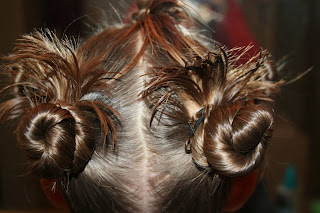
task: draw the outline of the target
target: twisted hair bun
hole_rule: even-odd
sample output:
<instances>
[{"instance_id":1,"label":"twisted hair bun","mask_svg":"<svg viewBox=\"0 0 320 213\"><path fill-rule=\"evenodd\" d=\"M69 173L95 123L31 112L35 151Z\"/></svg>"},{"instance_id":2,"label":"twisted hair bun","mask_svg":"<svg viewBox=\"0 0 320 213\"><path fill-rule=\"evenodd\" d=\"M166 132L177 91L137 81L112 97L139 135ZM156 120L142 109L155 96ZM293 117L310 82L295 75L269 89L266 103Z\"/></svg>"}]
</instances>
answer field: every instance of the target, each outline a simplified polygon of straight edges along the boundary
<instances>
[{"instance_id":1,"label":"twisted hair bun","mask_svg":"<svg viewBox=\"0 0 320 213\"><path fill-rule=\"evenodd\" d=\"M209 52L206 57L197 56L190 60L184 67L178 65L165 68L154 75L144 94L147 98L152 92L160 92L162 96L155 105L154 114L158 111L162 103L167 102L173 103L174 107L179 108L177 112L188 116L188 122L190 126L189 136L186 142L186 153L192 153L192 159L197 166L220 175L230 177L245 176L258 167L262 162L266 149L268 139L271 135L273 120L273 112L261 104L272 100L270 96L278 92L278 87L280 83L263 80L268 71L264 65L268 60L269 56L266 52L261 52L255 63L251 61L242 65L236 65L236 61L232 60L232 51L226 52L219 46L215 52ZM177 118L182 119L183 115Z\"/></svg>"},{"instance_id":2,"label":"twisted hair bun","mask_svg":"<svg viewBox=\"0 0 320 213\"><path fill-rule=\"evenodd\" d=\"M270 135L273 121L273 115L271 111L264 106L251 104L249 106L239 102L224 106L220 106L215 108L211 107L207 107L205 111L207 115L201 130L199 129L192 144L192 153L195 163L204 168L209 168L209 167L219 174L230 177L235 177L244 176L250 173L260 165L263 159L267 144L268 139Z\"/></svg>"},{"instance_id":3,"label":"twisted hair bun","mask_svg":"<svg viewBox=\"0 0 320 213\"><path fill-rule=\"evenodd\" d=\"M31 162L31 170L42 178L57 178L65 174L77 174L82 171L89 160L90 160L92 152L94 148L94 138L90 127L90 123L85 119L81 111L75 106L63 104L59 105L48 103L44 103L36 107L29 112L22 118L17 130L17 134L18 140L22 147L25 151Z\"/></svg>"},{"instance_id":4,"label":"twisted hair bun","mask_svg":"<svg viewBox=\"0 0 320 213\"><path fill-rule=\"evenodd\" d=\"M0 121L16 119L20 120L17 130L17 136L20 143L30 160L31 171L42 178L55 178L67 175L77 175L83 171L92 154L98 139L105 142L106 137L110 132L113 148L117 147L115 127L112 120L109 116L114 115L120 115L112 107L104 103L103 95L98 99L91 100L89 94L98 93L105 94L109 91L109 84L105 79L106 71L99 66L104 58L97 59L83 56L80 51L67 40L61 42L52 32L48 31L38 32L23 37L12 55L5 58L8 62L8 71L14 81L0 91L5 91L12 88L16 96L0 104ZM98 125L100 121L101 136L95 137L93 126L99 129Z\"/></svg>"}]
</instances>

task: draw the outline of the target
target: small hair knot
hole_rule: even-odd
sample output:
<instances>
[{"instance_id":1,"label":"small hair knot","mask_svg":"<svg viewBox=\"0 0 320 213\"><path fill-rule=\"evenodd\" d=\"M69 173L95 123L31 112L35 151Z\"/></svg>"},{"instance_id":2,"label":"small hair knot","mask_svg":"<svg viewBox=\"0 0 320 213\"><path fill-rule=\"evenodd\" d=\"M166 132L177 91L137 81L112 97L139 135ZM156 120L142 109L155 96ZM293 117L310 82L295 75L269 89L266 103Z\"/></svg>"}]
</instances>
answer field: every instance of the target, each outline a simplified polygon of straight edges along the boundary
<instances>
[{"instance_id":1,"label":"small hair knot","mask_svg":"<svg viewBox=\"0 0 320 213\"><path fill-rule=\"evenodd\" d=\"M148 8L144 8L139 10L133 14L133 18L131 18L135 21L137 21L144 18L145 17L150 13L150 9Z\"/></svg>"}]
</instances>

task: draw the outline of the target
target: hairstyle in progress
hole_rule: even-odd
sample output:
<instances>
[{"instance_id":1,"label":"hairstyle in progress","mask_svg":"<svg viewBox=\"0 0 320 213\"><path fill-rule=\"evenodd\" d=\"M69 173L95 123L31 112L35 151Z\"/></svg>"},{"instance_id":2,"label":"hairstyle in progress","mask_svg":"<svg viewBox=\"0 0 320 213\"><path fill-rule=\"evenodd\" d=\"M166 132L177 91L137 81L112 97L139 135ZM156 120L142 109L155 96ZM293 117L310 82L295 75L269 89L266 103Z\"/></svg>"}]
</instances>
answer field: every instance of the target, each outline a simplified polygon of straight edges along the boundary
<instances>
[{"instance_id":1,"label":"hairstyle in progress","mask_svg":"<svg viewBox=\"0 0 320 213\"><path fill-rule=\"evenodd\" d=\"M72 212L221 212L229 191L232 178L244 176L254 171L263 161L273 123L273 112L266 105L278 91L279 83L266 80L268 68L265 64L270 60L266 51L242 65L237 64L237 50L226 50L201 36L199 25L182 2L173 0L138 1L139 11L134 14L132 22L108 27L80 44L67 40L60 41L51 31L35 32L20 39L12 55L5 58L8 62L7 69L13 81L1 91L9 90L15 93L13 97L0 105L0 121L18 119L17 140L28 157L31 172L42 178L56 178Z\"/></svg>"}]
</instances>

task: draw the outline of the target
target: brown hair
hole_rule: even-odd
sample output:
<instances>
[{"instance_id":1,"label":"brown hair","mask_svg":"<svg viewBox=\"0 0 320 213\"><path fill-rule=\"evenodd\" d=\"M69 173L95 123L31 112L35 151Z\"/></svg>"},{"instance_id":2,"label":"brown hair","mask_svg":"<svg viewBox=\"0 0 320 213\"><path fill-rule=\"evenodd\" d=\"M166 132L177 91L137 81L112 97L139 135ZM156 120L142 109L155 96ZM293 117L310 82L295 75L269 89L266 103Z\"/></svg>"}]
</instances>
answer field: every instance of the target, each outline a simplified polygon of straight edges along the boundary
<instances>
[{"instance_id":1,"label":"brown hair","mask_svg":"<svg viewBox=\"0 0 320 213\"><path fill-rule=\"evenodd\" d=\"M188 11L188 7L179 1L172 0L140 1L140 9L134 14L132 23L120 26L112 26L93 36L79 46L75 46L70 40L60 41L49 31L33 33L22 38L16 48L14 53L6 58L9 62L7 67L13 82L2 90L12 89L16 96L0 105L0 120L20 119L17 131L18 140L30 160L30 170L41 178L56 178L72 211L77 212L220 212L227 197L232 178L243 176L252 172L262 163L273 123L273 113L265 103L272 100L271 96L278 92L278 84L264 79L268 71L264 64L270 56L264 51L244 65L237 65L233 50L228 51L211 43L199 34L196 21Z\"/></svg>"}]
</instances>

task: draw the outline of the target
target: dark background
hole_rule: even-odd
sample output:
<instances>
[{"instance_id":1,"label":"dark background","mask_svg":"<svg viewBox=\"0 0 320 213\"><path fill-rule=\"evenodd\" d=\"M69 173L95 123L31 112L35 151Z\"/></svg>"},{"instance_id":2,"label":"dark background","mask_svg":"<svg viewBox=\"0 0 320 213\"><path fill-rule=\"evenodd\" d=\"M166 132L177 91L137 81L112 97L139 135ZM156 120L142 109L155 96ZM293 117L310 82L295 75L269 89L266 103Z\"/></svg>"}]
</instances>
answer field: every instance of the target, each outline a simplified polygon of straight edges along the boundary
<instances>
[{"instance_id":1,"label":"dark background","mask_svg":"<svg viewBox=\"0 0 320 213\"><path fill-rule=\"evenodd\" d=\"M320 109L320 56L318 52L320 48L320 1L314 0L241 0L240 2L250 30L262 47L268 49L272 54L275 61L279 61L286 56L286 67L281 70L280 77L287 80L292 79L312 67L312 71L297 81L283 87L277 103L277 124L274 139L269 154L269 162L265 177L265 182L270 196L273 200L276 188L282 181L283 173L286 166L292 164L296 166L298 174L297 203L298 212L308 212L308 206L312 200L320 199L320 153L319 128L318 123L320 119L318 109ZM14 45L15 40L23 34L30 32L35 28L44 28L54 29L61 38L63 32L69 36L82 37L87 37L93 30L88 26L96 24L95 19L103 13L112 24L112 18L117 19L115 13L111 11L109 2L124 12L129 4L123 1L93 0L70 0L66 1L58 0L12 0L0 2L0 56L10 53ZM30 209L40 209L51 208L49 203L44 197L37 178L25 174L25 156L18 148L14 136L14 125L3 124L0 130L1 137L0 144L0 209L15 209L20 211Z\"/></svg>"}]
</instances>

